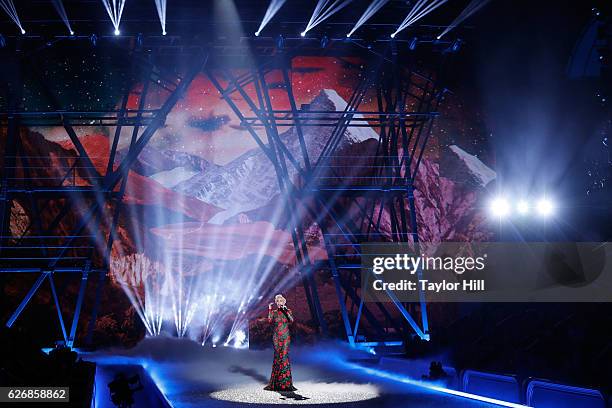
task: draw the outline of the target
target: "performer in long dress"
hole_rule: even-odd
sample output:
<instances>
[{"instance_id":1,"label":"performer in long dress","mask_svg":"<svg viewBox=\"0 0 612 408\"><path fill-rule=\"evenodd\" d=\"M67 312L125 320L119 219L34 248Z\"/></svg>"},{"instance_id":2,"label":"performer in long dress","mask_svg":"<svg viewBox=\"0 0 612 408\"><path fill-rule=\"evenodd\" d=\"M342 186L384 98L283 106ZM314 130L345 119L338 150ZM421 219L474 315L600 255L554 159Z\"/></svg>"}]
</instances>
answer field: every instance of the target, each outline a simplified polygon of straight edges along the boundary
<instances>
[{"instance_id":1,"label":"performer in long dress","mask_svg":"<svg viewBox=\"0 0 612 408\"><path fill-rule=\"evenodd\" d=\"M277 308L273 311L273 303L269 304L268 320L273 326L274 362L273 360L272 371L269 383L264 389L274 391L292 391L296 390L292 382L291 367L289 359L289 347L291 339L289 329L289 324L294 320L290 309L286 307L286 300L281 294L275 295L275 301Z\"/></svg>"}]
</instances>

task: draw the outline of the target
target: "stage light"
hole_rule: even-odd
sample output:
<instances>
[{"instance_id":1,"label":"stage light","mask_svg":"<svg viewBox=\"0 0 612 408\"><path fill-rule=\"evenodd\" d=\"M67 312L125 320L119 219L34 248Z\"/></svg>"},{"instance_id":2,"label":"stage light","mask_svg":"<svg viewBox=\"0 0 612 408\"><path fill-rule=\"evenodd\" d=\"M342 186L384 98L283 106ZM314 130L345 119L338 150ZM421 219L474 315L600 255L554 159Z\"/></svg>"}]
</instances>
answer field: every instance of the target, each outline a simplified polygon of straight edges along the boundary
<instances>
[{"instance_id":1,"label":"stage light","mask_svg":"<svg viewBox=\"0 0 612 408\"><path fill-rule=\"evenodd\" d=\"M546 217L547 217L553 214L554 210L554 205L549 199L543 198L538 201L536 205L536 209L539 215Z\"/></svg>"},{"instance_id":2,"label":"stage light","mask_svg":"<svg viewBox=\"0 0 612 408\"><path fill-rule=\"evenodd\" d=\"M70 34L70 35L74 35L74 33L71 26L65 9L62 0L53 0L52 2L54 6L54 7L64 23Z\"/></svg>"},{"instance_id":3,"label":"stage light","mask_svg":"<svg viewBox=\"0 0 612 408\"><path fill-rule=\"evenodd\" d=\"M347 33L346 36L348 38L352 37L351 36L351 33Z\"/></svg>"},{"instance_id":4,"label":"stage light","mask_svg":"<svg viewBox=\"0 0 612 408\"><path fill-rule=\"evenodd\" d=\"M409 50L413 51L415 50L418 43L418 39L417 37L413 37L410 42L409 45Z\"/></svg>"},{"instance_id":5,"label":"stage light","mask_svg":"<svg viewBox=\"0 0 612 408\"><path fill-rule=\"evenodd\" d=\"M270 4L269 4L261 23L258 29L254 35L258 36L264 28L274 16L280 9L287 0L271 0Z\"/></svg>"},{"instance_id":6,"label":"stage light","mask_svg":"<svg viewBox=\"0 0 612 408\"><path fill-rule=\"evenodd\" d=\"M388 0L374 0L368 7L364 12L355 25L351 30L347 36L348 37L364 24L378 11L387 3L390 1Z\"/></svg>"},{"instance_id":7,"label":"stage light","mask_svg":"<svg viewBox=\"0 0 612 408\"><path fill-rule=\"evenodd\" d=\"M393 34L397 34L408 27L416 22L447 2L449 0L419 0L414 3L414 5L408 14Z\"/></svg>"},{"instance_id":8,"label":"stage light","mask_svg":"<svg viewBox=\"0 0 612 408\"><path fill-rule=\"evenodd\" d=\"M114 34L118 36L120 33L119 28L125 4L125 0L102 0L102 2L112 23L114 27Z\"/></svg>"},{"instance_id":9,"label":"stage light","mask_svg":"<svg viewBox=\"0 0 612 408\"><path fill-rule=\"evenodd\" d=\"M303 30L304 36L306 32L307 32L327 19L345 7L353 1L351 0L318 0L317 4L314 10L304 31Z\"/></svg>"},{"instance_id":10,"label":"stage light","mask_svg":"<svg viewBox=\"0 0 612 408\"><path fill-rule=\"evenodd\" d=\"M20 20L15 6L13 0L0 0L0 8L2 8L10 18L17 26L20 30L21 34L25 34L26 33L22 25Z\"/></svg>"},{"instance_id":11,"label":"stage light","mask_svg":"<svg viewBox=\"0 0 612 408\"><path fill-rule=\"evenodd\" d=\"M490 205L490 209L493 215L501 218L509 214L510 208L508 202L505 198L499 197L492 201Z\"/></svg>"},{"instance_id":12,"label":"stage light","mask_svg":"<svg viewBox=\"0 0 612 408\"><path fill-rule=\"evenodd\" d=\"M162 35L166 35L166 10L167 0L155 0L156 7L157 13L159 18L162 31Z\"/></svg>"},{"instance_id":13,"label":"stage light","mask_svg":"<svg viewBox=\"0 0 612 408\"><path fill-rule=\"evenodd\" d=\"M390 36L390 38L394 39L396 35L396 33L392 33Z\"/></svg>"},{"instance_id":14,"label":"stage light","mask_svg":"<svg viewBox=\"0 0 612 408\"><path fill-rule=\"evenodd\" d=\"M530 208L529 207L529 203L525 200L520 200L517 204L516 208L518 213L522 215L524 215L528 213Z\"/></svg>"},{"instance_id":15,"label":"stage light","mask_svg":"<svg viewBox=\"0 0 612 408\"><path fill-rule=\"evenodd\" d=\"M306 31L304 31L300 33L301 38L302 37L305 37L306 33Z\"/></svg>"},{"instance_id":16,"label":"stage light","mask_svg":"<svg viewBox=\"0 0 612 408\"><path fill-rule=\"evenodd\" d=\"M491 0L472 0L466 7L451 23L437 38L440 39L446 34L479 10L487 4Z\"/></svg>"}]
</instances>

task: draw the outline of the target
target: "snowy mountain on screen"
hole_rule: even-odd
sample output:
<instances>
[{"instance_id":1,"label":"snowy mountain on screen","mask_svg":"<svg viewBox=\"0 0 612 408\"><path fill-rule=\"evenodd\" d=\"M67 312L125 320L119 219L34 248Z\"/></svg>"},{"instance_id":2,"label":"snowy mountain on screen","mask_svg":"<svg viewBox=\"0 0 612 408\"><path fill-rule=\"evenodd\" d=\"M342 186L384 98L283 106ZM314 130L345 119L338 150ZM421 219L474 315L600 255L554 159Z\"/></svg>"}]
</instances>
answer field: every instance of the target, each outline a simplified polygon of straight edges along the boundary
<instances>
[{"instance_id":1,"label":"snowy mountain on screen","mask_svg":"<svg viewBox=\"0 0 612 408\"><path fill-rule=\"evenodd\" d=\"M225 209L209 221L218 224L237 214L259 208L269 203L272 198L280 193L275 170L270 160L261 149L255 148L245 153L226 165L208 169L177 185L174 189L188 195L193 196L203 201ZM325 127L303 126L303 132L310 161L314 161L319 157L333 130L333 127ZM324 89L310 104L310 110L328 110L343 111L348 104L334 90ZM338 149L370 139L378 139L378 134L369 127L353 127L346 130ZM294 157L303 167L303 162L299 140L294 128L290 129L279 135ZM297 170L289 163L288 170L290 177L295 178Z\"/></svg>"}]
</instances>

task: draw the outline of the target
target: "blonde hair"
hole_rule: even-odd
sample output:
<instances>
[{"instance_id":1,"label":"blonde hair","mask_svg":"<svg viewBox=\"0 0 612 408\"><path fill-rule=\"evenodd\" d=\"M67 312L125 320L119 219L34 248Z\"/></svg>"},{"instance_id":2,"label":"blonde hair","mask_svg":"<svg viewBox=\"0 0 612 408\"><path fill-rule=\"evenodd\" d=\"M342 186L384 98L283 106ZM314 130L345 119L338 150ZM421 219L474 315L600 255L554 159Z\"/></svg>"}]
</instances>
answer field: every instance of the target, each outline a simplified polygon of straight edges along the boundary
<instances>
[{"instance_id":1,"label":"blonde hair","mask_svg":"<svg viewBox=\"0 0 612 408\"><path fill-rule=\"evenodd\" d=\"M286 300L282 294L277 294L275 297L275 302L278 299L282 299L281 302L282 305L286 304Z\"/></svg>"}]
</instances>

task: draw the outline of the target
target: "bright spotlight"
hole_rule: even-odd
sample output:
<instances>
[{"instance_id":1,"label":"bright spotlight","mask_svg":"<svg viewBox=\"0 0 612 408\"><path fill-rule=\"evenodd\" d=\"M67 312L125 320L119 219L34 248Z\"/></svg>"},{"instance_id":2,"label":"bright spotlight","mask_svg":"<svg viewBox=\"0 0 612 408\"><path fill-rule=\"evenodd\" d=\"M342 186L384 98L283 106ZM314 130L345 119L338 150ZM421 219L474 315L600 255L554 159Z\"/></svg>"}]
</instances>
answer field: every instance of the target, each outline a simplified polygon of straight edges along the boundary
<instances>
[{"instance_id":1,"label":"bright spotlight","mask_svg":"<svg viewBox=\"0 0 612 408\"><path fill-rule=\"evenodd\" d=\"M507 216L510 210L510 207L506 199L502 198L495 198L491 203L490 207L492 214L498 217L502 217Z\"/></svg>"},{"instance_id":2,"label":"bright spotlight","mask_svg":"<svg viewBox=\"0 0 612 408\"><path fill-rule=\"evenodd\" d=\"M553 203L549 200L545 198L542 198L544 199L539 200L536 206L537 211L541 216L545 216L546 217L551 215L554 211L554 207Z\"/></svg>"},{"instance_id":3,"label":"bright spotlight","mask_svg":"<svg viewBox=\"0 0 612 408\"><path fill-rule=\"evenodd\" d=\"M163 36L167 35L167 33L168 32L164 31L162 33Z\"/></svg>"},{"instance_id":4,"label":"bright spotlight","mask_svg":"<svg viewBox=\"0 0 612 408\"><path fill-rule=\"evenodd\" d=\"M70 34L71 36L75 34L74 31L70 31Z\"/></svg>"},{"instance_id":5,"label":"bright spotlight","mask_svg":"<svg viewBox=\"0 0 612 408\"><path fill-rule=\"evenodd\" d=\"M391 39L395 38L396 34L397 33L393 33L390 35L390 38L393 38Z\"/></svg>"},{"instance_id":6,"label":"bright spotlight","mask_svg":"<svg viewBox=\"0 0 612 408\"><path fill-rule=\"evenodd\" d=\"M255 35L258 36L261 32L267 25L270 21L277 13L287 0L271 0L269 5L257 31L256 31Z\"/></svg>"},{"instance_id":7,"label":"bright spotlight","mask_svg":"<svg viewBox=\"0 0 612 408\"><path fill-rule=\"evenodd\" d=\"M300 35L301 37L305 37L306 33L305 31L301 32Z\"/></svg>"},{"instance_id":8,"label":"bright spotlight","mask_svg":"<svg viewBox=\"0 0 612 408\"><path fill-rule=\"evenodd\" d=\"M120 30L119 29L115 29L114 31L114 35L117 36L121 35L120 34Z\"/></svg>"},{"instance_id":9,"label":"bright spotlight","mask_svg":"<svg viewBox=\"0 0 612 408\"><path fill-rule=\"evenodd\" d=\"M351 33L347 33L346 36L348 38L352 37L351 36Z\"/></svg>"},{"instance_id":10,"label":"bright spotlight","mask_svg":"<svg viewBox=\"0 0 612 408\"><path fill-rule=\"evenodd\" d=\"M529 203L525 200L520 200L517 204L517 212L522 215L524 215L528 213L529 211Z\"/></svg>"},{"instance_id":11,"label":"bright spotlight","mask_svg":"<svg viewBox=\"0 0 612 408\"><path fill-rule=\"evenodd\" d=\"M22 35L26 34L26 32L22 27L21 32Z\"/></svg>"}]
</instances>

